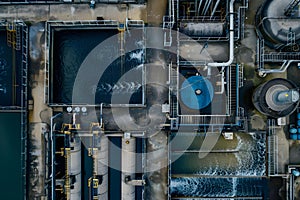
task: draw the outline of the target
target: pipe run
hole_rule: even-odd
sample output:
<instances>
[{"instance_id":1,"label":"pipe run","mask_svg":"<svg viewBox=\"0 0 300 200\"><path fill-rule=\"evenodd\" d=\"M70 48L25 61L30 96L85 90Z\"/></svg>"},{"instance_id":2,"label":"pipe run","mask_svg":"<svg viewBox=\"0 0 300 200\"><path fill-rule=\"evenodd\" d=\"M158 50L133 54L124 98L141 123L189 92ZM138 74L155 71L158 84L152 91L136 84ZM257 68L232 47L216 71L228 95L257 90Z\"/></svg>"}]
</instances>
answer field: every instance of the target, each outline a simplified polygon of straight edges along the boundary
<instances>
[{"instance_id":1,"label":"pipe run","mask_svg":"<svg viewBox=\"0 0 300 200\"><path fill-rule=\"evenodd\" d=\"M224 73L224 68L226 67L222 67L221 72L222 70L221 79L221 90L214 93L217 94L223 94L225 90L225 83L224 78L225 80Z\"/></svg>"},{"instance_id":2,"label":"pipe run","mask_svg":"<svg viewBox=\"0 0 300 200\"><path fill-rule=\"evenodd\" d=\"M51 160L51 176L50 174L51 180L51 199L55 199L55 187L54 183L55 179L54 181L55 176L54 167L54 162L55 148L54 143L55 139L53 133L53 120L57 117L63 114L61 113L59 113L51 117L50 122L50 131L51 147L51 153L52 151Z\"/></svg>"},{"instance_id":3,"label":"pipe run","mask_svg":"<svg viewBox=\"0 0 300 200\"><path fill-rule=\"evenodd\" d=\"M200 9L202 4L202 0L200 0L199 5L197 11L197 15L199 15Z\"/></svg>"},{"instance_id":4,"label":"pipe run","mask_svg":"<svg viewBox=\"0 0 300 200\"><path fill-rule=\"evenodd\" d=\"M73 113L72 122L72 124L75 128L76 124L76 113Z\"/></svg>"},{"instance_id":5,"label":"pipe run","mask_svg":"<svg viewBox=\"0 0 300 200\"><path fill-rule=\"evenodd\" d=\"M205 9L204 10L203 15L207 15L206 14L209 8L211 3L212 3L212 0L210 0L207 5Z\"/></svg>"},{"instance_id":6,"label":"pipe run","mask_svg":"<svg viewBox=\"0 0 300 200\"><path fill-rule=\"evenodd\" d=\"M100 127L102 130L103 126L103 103L101 103L100 106Z\"/></svg>"},{"instance_id":7,"label":"pipe run","mask_svg":"<svg viewBox=\"0 0 300 200\"><path fill-rule=\"evenodd\" d=\"M212 67L219 67L230 66L232 63L234 59L234 4L235 0L232 0L230 1L229 10L230 19L229 24L230 22L229 27L230 25L229 30L229 60L226 62L222 62L208 63L207 66Z\"/></svg>"},{"instance_id":8,"label":"pipe run","mask_svg":"<svg viewBox=\"0 0 300 200\"><path fill-rule=\"evenodd\" d=\"M217 0L216 4L215 5L211 14L211 16L215 16L214 15L220 2L220 0Z\"/></svg>"},{"instance_id":9,"label":"pipe run","mask_svg":"<svg viewBox=\"0 0 300 200\"><path fill-rule=\"evenodd\" d=\"M262 75L266 74L275 73L280 73L285 72L290 65L290 64L294 62L299 62L296 60L285 60L284 62L279 69L259 69L259 71Z\"/></svg>"}]
</instances>

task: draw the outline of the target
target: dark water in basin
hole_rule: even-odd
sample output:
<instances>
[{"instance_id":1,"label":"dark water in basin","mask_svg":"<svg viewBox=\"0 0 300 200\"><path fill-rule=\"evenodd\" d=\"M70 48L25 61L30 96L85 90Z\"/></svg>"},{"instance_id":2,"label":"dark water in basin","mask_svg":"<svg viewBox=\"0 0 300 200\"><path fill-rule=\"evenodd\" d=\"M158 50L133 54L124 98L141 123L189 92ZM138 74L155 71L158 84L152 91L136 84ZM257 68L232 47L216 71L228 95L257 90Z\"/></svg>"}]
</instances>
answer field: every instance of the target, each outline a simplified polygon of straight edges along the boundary
<instances>
[{"instance_id":1,"label":"dark water in basin","mask_svg":"<svg viewBox=\"0 0 300 200\"><path fill-rule=\"evenodd\" d=\"M21 140L20 113L0 113L0 158L1 162L0 167L0 178L1 176L0 189L1 199L5 200L8 199L14 200L23 199L23 193L21 169Z\"/></svg>"},{"instance_id":2,"label":"dark water in basin","mask_svg":"<svg viewBox=\"0 0 300 200\"><path fill-rule=\"evenodd\" d=\"M6 30L1 30L1 27L0 30L0 106L20 106L21 102L20 100L21 82L21 74L22 70L20 70L21 68L21 51L15 51L11 46L10 48L7 44L7 35ZM15 63L15 71L13 71L13 63ZM13 87L15 87L15 93L13 96ZM13 81L13 73L14 75L15 83L14 85Z\"/></svg>"},{"instance_id":3,"label":"dark water in basin","mask_svg":"<svg viewBox=\"0 0 300 200\"><path fill-rule=\"evenodd\" d=\"M63 103L70 104L72 101L72 96L73 86L79 69L82 63L89 53L99 44L106 39L112 36L119 37L117 29L86 30L80 29L82 30L66 30L56 31L54 35L53 62L53 80L52 103ZM95 94L95 104L106 103L111 103L111 97L113 89L118 94L119 104L126 103L128 102L123 102L123 95L129 94L133 94L130 103L134 104L138 104L142 103L142 69L141 65L144 61L144 53L141 49L136 51L127 53L125 56L121 56L107 67L103 75L100 79L97 85L92 86L89 88L85 88L89 94ZM119 79L124 73L133 68L135 68L134 72L134 80L118 81ZM99 67L106 67L101 65L101 63L97 63L95 70ZM87 80L89 79L88 74L86 76ZM111 47L115 49L119 47ZM79 102L83 104L87 102ZM125 63L122 66L121 63ZM139 45L137 45L138 50Z\"/></svg>"}]
</instances>

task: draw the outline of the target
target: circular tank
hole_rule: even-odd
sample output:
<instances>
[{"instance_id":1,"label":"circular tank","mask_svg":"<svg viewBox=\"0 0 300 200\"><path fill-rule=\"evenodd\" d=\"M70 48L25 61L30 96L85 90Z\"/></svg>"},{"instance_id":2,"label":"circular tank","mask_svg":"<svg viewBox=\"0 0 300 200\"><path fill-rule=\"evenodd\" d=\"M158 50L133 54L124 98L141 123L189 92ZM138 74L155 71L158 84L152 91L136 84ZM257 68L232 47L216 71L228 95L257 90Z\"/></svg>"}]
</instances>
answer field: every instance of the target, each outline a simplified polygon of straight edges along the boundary
<instances>
[{"instance_id":1,"label":"circular tank","mask_svg":"<svg viewBox=\"0 0 300 200\"><path fill-rule=\"evenodd\" d=\"M183 103L183 104L191 109L199 110L204 108L208 106L211 102L213 98L214 91L211 82L202 76L191 76L182 83L180 91L180 96Z\"/></svg>"},{"instance_id":2,"label":"circular tank","mask_svg":"<svg viewBox=\"0 0 300 200\"><path fill-rule=\"evenodd\" d=\"M272 48L279 49L285 49L289 51L299 51L300 30L300 26L299 21L296 16L286 16L285 11L291 1L291 0L268 0L263 2L262 5L258 10L256 14L256 26L257 32L260 36L264 38L265 44ZM295 34L295 44L291 44L287 49L286 43L287 45L287 39L289 36L289 34ZM297 12L294 14L298 15Z\"/></svg>"},{"instance_id":3,"label":"circular tank","mask_svg":"<svg viewBox=\"0 0 300 200\"><path fill-rule=\"evenodd\" d=\"M253 95L253 102L256 109L262 113L268 116L276 118L283 117L289 115L296 110L299 103L299 92L295 89L297 88L295 84L288 80L279 78L275 78L259 86L255 91Z\"/></svg>"}]
</instances>

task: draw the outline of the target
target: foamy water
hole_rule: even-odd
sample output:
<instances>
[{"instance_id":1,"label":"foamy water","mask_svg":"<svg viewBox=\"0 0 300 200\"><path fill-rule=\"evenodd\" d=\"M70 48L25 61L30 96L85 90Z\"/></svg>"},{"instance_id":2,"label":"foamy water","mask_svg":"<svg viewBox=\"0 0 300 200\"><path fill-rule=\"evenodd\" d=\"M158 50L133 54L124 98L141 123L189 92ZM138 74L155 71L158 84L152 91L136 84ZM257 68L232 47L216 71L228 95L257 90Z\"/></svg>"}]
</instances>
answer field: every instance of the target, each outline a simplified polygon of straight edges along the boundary
<instances>
[{"instance_id":1,"label":"foamy water","mask_svg":"<svg viewBox=\"0 0 300 200\"><path fill-rule=\"evenodd\" d=\"M185 197L258 197L262 196L263 192L263 183L261 178L205 178L187 177L182 178L175 178L171 179L170 190L172 196Z\"/></svg>"},{"instance_id":2,"label":"foamy water","mask_svg":"<svg viewBox=\"0 0 300 200\"><path fill-rule=\"evenodd\" d=\"M136 60L141 63L143 62L144 58L144 51L142 50L140 50L136 52L133 52L129 54L130 60Z\"/></svg>"},{"instance_id":3,"label":"foamy water","mask_svg":"<svg viewBox=\"0 0 300 200\"><path fill-rule=\"evenodd\" d=\"M68 103L72 102L73 85L79 69L82 63L86 57L96 46L109 37L118 33L117 30L107 30L103 31L99 30L79 30L73 31L67 31L57 32L54 42L55 49L53 62L54 68L53 74L55 82L53 84L53 101L56 103ZM133 94L135 95L130 101L135 104L137 103L141 103L142 95L141 85L142 83L142 69L144 61L144 51L138 48L145 46L139 38L133 38L135 40L135 45L137 49L131 52L126 52L125 56L112 61L109 66L102 66L100 62L95 65L96 69L101 67L106 70L99 79L98 85L89 85L87 80L87 86L85 94L91 94L95 95L95 103L111 103L111 94L113 93L119 95L120 103L126 103L121 100L125 98L121 95ZM126 81L118 81L123 75L131 69L134 69L132 79L126 79ZM117 50L112 47L111 52L115 53ZM85 78L89 78L88 73Z\"/></svg>"},{"instance_id":4,"label":"foamy water","mask_svg":"<svg viewBox=\"0 0 300 200\"><path fill-rule=\"evenodd\" d=\"M211 153L205 158L201 159L197 158L197 153L184 154L181 158L172 165L172 174L190 174L191 176L195 175L195 177L189 177L171 178L170 191L173 196L196 197L237 197L262 196L263 179L256 176L265 176L265 171L266 137L264 133L253 133L249 134L243 133L239 134L236 134L237 144L235 148L230 150L234 151L234 153ZM225 178L217 178L216 176L223 177ZM237 176L242 176L241 178L237 178ZM180 168L183 164L185 167ZM226 147L226 140L224 145Z\"/></svg>"},{"instance_id":5,"label":"foamy water","mask_svg":"<svg viewBox=\"0 0 300 200\"><path fill-rule=\"evenodd\" d=\"M142 85L139 83L135 81L131 82L127 82L123 81L124 82L118 82L114 84L104 83L101 84L96 87L93 88L93 94L99 92L107 94L112 94L113 92L116 94L132 94L138 91Z\"/></svg>"},{"instance_id":6,"label":"foamy water","mask_svg":"<svg viewBox=\"0 0 300 200\"><path fill-rule=\"evenodd\" d=\"M172 167L172 174L192 174L214 176L261 176L265 175L266 168L265 167L265 150L266 146L265 139L265 135L260 133L256 134L245 134L236 134L237 145L233 148L227 149L226 146L226 141L224 141L222 145L224 150L230 150L229 152L223 153L210 153L205 157L200 160L197 153L186 153L182 155L179 159L173 162ZM177 157L175 155L170 158Z\"/></svg>"}]
</instances>

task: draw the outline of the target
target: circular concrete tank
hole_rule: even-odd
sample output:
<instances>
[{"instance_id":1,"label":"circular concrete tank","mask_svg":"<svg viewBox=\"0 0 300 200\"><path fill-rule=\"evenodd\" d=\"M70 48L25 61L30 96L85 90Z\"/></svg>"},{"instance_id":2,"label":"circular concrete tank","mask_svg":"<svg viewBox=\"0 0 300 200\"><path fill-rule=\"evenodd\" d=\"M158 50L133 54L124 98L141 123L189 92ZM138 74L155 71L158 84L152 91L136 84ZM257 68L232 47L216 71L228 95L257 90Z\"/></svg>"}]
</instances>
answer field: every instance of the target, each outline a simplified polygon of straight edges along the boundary
<instances>
[{"instance_id":1,"label":"circular concrete tank","mask_svg":"<svg viewBox=\"0 0 300 200\"><path fill-rule=\"evenodd\" d=\"M299 16L285 16L285 11L288 7L291 0L266 0L262 5L258 11L256 15L256 24L257 30L259 35L264 38L265 44L273 48L278 49L286 48L287 40L289 34L295 34L295 40L296 44L294 44L287 49L290 51L299 51L300 29ZM295 13L298 15L298 12Z\"/></svg>"},{"instance_id":2,"label":"circular concrete tank","mask_svg":"<svg viewBox=\"0 0 300 200\"><path fill-rule=\"evenodd\" d=\"M271 80L260 86L256 89L253 95L253 101L255 108L265 115L276 118L283 117L289 115L294 112L297 107L299 103L299 93L295 84L288 80L279 78Z\"/></svg>"}]
</instances>

